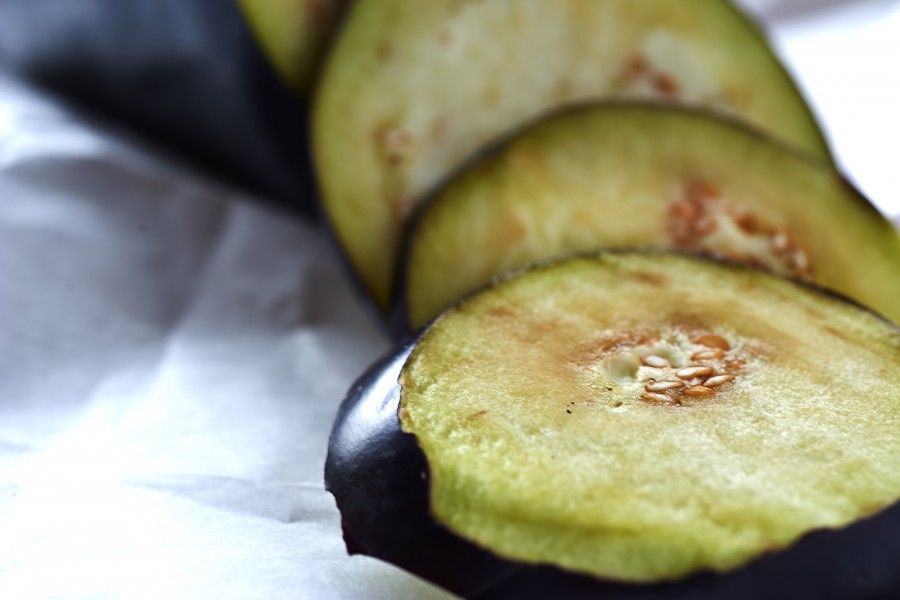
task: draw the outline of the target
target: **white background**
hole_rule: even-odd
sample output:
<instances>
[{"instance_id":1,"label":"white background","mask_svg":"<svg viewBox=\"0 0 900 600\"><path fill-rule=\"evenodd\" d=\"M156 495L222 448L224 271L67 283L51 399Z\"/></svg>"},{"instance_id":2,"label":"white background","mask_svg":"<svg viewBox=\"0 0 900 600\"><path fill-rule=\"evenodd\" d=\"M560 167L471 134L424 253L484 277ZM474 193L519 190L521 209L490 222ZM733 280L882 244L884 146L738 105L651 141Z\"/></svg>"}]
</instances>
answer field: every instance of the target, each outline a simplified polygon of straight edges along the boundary
<instances>
[{"instance_id":1,"label":"white background","mask_svg":"<svg viewBox=\"0 0 900 600\"><path fill-rule=\"evenodd\" d=\"M443 594L391 567L367 558L345 556L333 501L322 489L322 464L330 421L348 385L387 345L360 302L322 233L181 169L151 151L8 80L0 79L0 598L426 598ZM897 1L747 1L768 21L775 41L815 105L849 174L886 212L900 214L900 185L897 178L900 131L900 12Z\"/></svg>"}]
</instances>

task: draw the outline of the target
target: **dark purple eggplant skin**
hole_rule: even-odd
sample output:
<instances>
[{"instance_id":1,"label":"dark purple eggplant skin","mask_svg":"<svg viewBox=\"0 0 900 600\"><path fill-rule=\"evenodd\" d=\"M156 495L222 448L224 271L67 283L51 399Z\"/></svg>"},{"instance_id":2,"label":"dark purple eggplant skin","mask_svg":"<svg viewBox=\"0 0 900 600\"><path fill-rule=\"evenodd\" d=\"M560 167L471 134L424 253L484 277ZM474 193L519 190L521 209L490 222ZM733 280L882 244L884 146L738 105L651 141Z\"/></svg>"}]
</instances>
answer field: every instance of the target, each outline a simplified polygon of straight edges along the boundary
<instances>
[{"instance_id":1,"label":"dark purple eggplant skin","mask_svg":"<svg viewBox=\"0 0 900 600\"><path fill-rule=\"evenodd\" d=\"M325 486L335 499L341 514L343 535L349 553L368 555L398 566L465 598L525 598L540 597L638 599L662 598L675 599L789 599L900 598L900 502L843 529L812 532L787 549L764 555L741 568L727 573L701 572L679 581L653 584L621 583L568 572L549 565L533 565L505 559L458 536L436 522L429 513L428 464L413 435L402 432L398 416L400 389L397 378L415 342L407 342L397 351L379 361L353 385L341 407L332 431L325 468Z\"/></svg>"}]
</instances>

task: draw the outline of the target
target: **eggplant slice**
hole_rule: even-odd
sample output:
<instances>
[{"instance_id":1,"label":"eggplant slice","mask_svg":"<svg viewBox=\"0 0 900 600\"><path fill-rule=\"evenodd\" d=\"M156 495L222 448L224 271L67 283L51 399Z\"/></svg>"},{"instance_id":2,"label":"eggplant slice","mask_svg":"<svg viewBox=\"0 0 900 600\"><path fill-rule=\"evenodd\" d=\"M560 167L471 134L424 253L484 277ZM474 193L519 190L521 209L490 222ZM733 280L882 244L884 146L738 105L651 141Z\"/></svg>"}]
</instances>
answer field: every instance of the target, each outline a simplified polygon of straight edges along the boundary
<instances>
[{"instance_id":1,"label":"eggplant slice","mask_svg":"<svg viewBox=\"0 0 900 600\"><path fill-rule=\"evenodd\" d=\"M338 24L341 12L348 0L238 0L238 4L256 38L272 65L286 83L301 96L306 96L308 92L327 43Z\"/></svg>"},{"instance_id":2,"label":"eggplant slice","mask_svg":"<svg viewBox=\"0 0 900 600\"><path fill-rule=\"evenodd\" d=\"M708 106L743 119L800 148L824 158L829 156L823 137L801 95L754 25L726 0L554 0L430 1L370 0L351 7L330 52L316 94L313 121L313 147L322 202L331 224L355 271L380 308L386 311L402 232L410 212L423 195L478 148L543 113L570 103L602 98L651 98Z\"/></svg>"},{"instance_id":3,"label":"eggplant slice","mask_svg":"<svg viewBox=\"0 0 900 600\"><path fill-rule=\"evenodd\" d=\"M826 164L815 161L738 124L703 112L649 105L603 104L569 109L539 121L474 162L447 183L424 204L409 234L399 286L399 329L418 328L451 303L501 273L536 261L608 247L643 246L695 251L766 267L778 273L808 279L850 296L900 321L900 237L885 217Z\"/></svg>"},{"instance_id":4,"label":"eggplant slice","mask_svg":"<svg viewBox=\"0 0 900 600\"><path fill-rule=\"evenodd\" d=\"M538 267L498 283L445 313L411 346L377 366L353 387L332 430L325 484L337 499L348 549L387 560L464 596L650 598L804 598L893 597L900 589L900 329L834 293L745 267L681 255L609 252Z\"/></svg>"}]
</instances>

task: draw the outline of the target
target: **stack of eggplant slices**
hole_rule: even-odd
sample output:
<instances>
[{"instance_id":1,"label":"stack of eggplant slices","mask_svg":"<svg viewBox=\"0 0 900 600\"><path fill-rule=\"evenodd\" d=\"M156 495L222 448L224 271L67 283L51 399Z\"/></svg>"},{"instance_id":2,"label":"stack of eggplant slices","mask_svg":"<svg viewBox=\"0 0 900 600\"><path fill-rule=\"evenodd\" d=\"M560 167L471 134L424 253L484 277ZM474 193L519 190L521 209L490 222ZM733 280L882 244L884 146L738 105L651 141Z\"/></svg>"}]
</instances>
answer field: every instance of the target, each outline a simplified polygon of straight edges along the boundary
<instances>
[{"instance_id":1,"label":"stack of eggplant slices","mask_svg":"<svg viewBox=\"0 0 900 600\"><path fill-rule=\"evenodd\" d=\"M338 502L347 550L383 559L465 597L626 598L900 598L900 250L900 233L840 175L811 110L759 29L729 2L718 0L359 0L345 7L312 87L312 145L321 205L356 278L402 344L354 384L334 424L325 471L326 486Z\"/></svg>"}]
</instances>

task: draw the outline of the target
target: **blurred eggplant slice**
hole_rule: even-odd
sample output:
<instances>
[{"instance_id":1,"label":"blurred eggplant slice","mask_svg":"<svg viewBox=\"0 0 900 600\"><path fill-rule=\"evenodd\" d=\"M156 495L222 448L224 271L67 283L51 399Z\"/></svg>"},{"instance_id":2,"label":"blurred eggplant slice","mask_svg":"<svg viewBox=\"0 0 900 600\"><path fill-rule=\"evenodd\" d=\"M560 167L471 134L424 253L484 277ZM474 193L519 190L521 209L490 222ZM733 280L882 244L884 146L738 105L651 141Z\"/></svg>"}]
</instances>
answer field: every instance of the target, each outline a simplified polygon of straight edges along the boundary
<instances>
[{"instance_id":1,"label":"blurred eggplant slice","mask_svg":"<svg viewBox=\"0 0 900 600\"><path fill-rule=\"evenodd\" d=\"M697 251L765 267L778 273L805 278L850 296L900 322L900 238L888 220L831 168L734 122L702 112L658 105L606 103L566 109L540 120L475 159L422 203L405 244L405 263L398 271L399 330L417 329L458 298L478 288L500 273L542 260L608 247L647 246Z\"/></svg>"},{"instance_id":2,"label":"blurred eggplant slice","mask_svg":"<svg viewBox=\"0 0 900 600\"><path fill-rule=\"evenodd\" d=\"M319 63L325 51L325 47L340 19L341 11L349 0L238 0L239 5L260 45L280 76L301 96L307 95Z\"/></svg>"},{"instance_id":3,"label":"blurred eggplant slice","mask_svg":"<svg viewBox=\"0 0 900 600\"><path fill-rule=\"evenodd\" d=\"M466 597L738 598L888 598L900 594L900 329L835 294L749 268L681 255L619 252L582 257L533 268L489 287L445 313L413 344L377 365L350 390L333 429L326 466L326 486L336 498L349 551L384 559Z\"/></svg>"},{"instance_id":4,"label":"blurred eggplant slice","mask_svg":"<svg viewBox=\"0 0 900 600\"><path fill-rule=\"evenodd\" d=\"M209 174L310 215L315 212L315 193L307 148L306 105L289 90L270 67L234 2L199 0L0 0L0 67L67 98L107 120L119 122L135 132L167 147Z\"/></svg>"},{"instance_id":5,"label":"blurred eggplant slice","mask_svg":"<svg viewBox=\"0 0 900 600\"><path fill-rule=\"evenodd\" d=\"M355 271L380 308L386 310L403 226L420 197L478 148L540 114L566 104L601 98L646 98L708 106L743 119L785 141L822 158L830 156L825 141L803 98L756 28L726 0L604 0L507 0L481 1L435 0L413 3L402 0L373 0L355 4L348 12L324 66L314 102L313 151L323 207Z\"/></svg>"}]
</instances>

